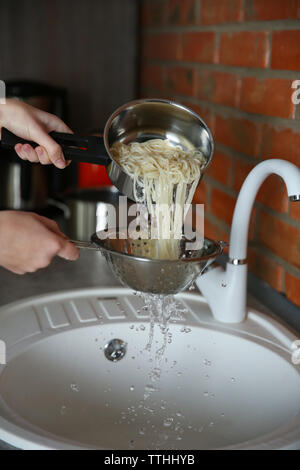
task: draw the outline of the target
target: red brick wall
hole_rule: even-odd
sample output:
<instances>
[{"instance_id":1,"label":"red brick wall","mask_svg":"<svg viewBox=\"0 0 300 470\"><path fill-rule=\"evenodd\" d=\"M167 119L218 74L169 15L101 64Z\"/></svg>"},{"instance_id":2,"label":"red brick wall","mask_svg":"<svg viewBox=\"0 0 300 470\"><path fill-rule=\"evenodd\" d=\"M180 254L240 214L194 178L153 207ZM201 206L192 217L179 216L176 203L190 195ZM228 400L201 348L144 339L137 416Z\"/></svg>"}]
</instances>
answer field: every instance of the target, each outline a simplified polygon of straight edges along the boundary
<instances>
[{"instance_id":1,"label":"red brick wall","mask_svg":"<svg viewBox=\"0 0 300 470\"><path fill-rule=\"evenodd\" d=\"M293 81L300 80L300 0L141 0L141 24L142 30L140 92L142 97L166 97L184 103L198 112L211 128L216 144L214 160L197 192L196 201L206 203L206 235L216 238L228 239L232 215L237 195L244 179L253 166L266 158L277 157L292 161L300 167L300 106L292 103ZM289 203L285 187L279 177L272 176L267 179L259 193L251 222L249 256L250 270L300 306L300 203Z\"/></svg>"}]
</instances>

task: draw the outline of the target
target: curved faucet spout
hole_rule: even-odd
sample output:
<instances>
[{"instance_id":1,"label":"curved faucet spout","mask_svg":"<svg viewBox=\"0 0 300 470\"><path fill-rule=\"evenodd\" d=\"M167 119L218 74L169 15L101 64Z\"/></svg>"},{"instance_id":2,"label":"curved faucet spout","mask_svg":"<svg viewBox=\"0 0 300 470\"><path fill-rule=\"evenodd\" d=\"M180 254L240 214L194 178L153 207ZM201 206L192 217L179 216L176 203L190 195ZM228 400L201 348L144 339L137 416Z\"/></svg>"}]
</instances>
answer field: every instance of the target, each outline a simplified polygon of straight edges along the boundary
<instances>
[{"instance_id":1,"label":"curved faucet spout","mask_svg":"<svg viewBox=\"0 0 300 470\"><path fill-rule=\"evenodd\" d=\"M279 159L271 159L260 163L250 172L244 182L238 197L233 215L230 239L229 259L234 260L245 260L247 256L247 246L249 226L251 213L258 190L267 177L275 173L283 179L287 187L288 196L293 200L299 200L300 194L300 171L293 163Z\"/></svg>"},{"instance_id":2,"label":"curved faucet spout","mask_svg":"<svg viewBox=\"0 0 300 470\"><path fill-rule=\"evenodd\" d=\"M288 195L291 201L300 201L300 171L297 166L287 161L279 159L271 159L260 163L251 171L245 180L242 187L237 200L233 216L230 238L229 260L225 271L220 267L214 269L199 277L196 282L201 291L206 298L215 318L222 322L233 323L242 322L246 317L247 275L247 249L248 233L251 213L257 193L261 185L268 176L272 174L277 174L284 180L287 187Z\"/></svg>"}]
</instances>

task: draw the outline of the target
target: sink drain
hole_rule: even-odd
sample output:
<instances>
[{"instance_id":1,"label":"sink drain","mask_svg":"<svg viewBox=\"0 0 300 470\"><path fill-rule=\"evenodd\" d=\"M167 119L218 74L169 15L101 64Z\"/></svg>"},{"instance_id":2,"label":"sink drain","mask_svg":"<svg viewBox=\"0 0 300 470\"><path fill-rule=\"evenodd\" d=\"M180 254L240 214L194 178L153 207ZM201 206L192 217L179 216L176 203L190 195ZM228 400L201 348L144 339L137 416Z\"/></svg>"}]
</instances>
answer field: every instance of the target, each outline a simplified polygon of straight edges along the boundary
<instances>
[{"instance_id":1,"label":"sink drain","mask_svg":"<svg viewBox=\"0 0 300 470\"><path fill-rule=\"evenodd\" d=\"M105 345L104 352L106 358L111 361L116 362L120 360L125 356L127 349L127 343L120 339L115 338L110 341Z\"/></svg>"}]
</instances>

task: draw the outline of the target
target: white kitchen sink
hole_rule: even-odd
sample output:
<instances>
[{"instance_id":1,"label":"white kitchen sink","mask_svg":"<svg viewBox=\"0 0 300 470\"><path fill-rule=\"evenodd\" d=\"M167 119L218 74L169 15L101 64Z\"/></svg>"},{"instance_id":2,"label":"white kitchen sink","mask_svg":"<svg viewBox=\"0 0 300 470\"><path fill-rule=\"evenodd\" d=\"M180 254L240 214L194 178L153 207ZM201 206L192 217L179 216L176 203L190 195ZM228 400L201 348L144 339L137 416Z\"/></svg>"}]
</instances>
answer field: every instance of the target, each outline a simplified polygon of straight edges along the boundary
<instances>
[{"instance_id":1,"label":"white kitchen sink","mask_svg":"<svg viewBox=\"0 0 300 470\"><path fill-rule=\"evenodd\" d=\"M156 325L151 351L146 349L149 335L149 320L141 299L129 290L122 288L76 290L36 297L0 308L0 338L7 344L7 366L0 366L0 439L13 446L24 449L214 449L224 448L245 449L300 449L300 366L292 363L292 344L298 338L274 320L256 311L249 311L247 322L230 326L216 322L211 315L206 302L199 294L188 293L177 296L178 302L186 311L183 319L171 322L168 339L161 363L155 362L155 353L163 343L162 331ZM104 355L105 345L115 337L127 343L126 354L117 362L110 362ZM158 379L156 369L159 365L161 369Z\"/></svg>"}]
</instances>

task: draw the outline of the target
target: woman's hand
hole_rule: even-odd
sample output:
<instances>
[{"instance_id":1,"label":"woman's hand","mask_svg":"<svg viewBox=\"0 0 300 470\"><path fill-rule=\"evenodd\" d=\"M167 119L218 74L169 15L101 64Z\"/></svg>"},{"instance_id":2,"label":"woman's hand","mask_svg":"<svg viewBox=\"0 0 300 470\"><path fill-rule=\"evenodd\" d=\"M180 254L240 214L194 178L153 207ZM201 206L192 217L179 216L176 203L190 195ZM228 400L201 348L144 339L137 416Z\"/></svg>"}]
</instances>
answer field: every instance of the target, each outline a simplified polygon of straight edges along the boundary
<instances>
[{"instance_id":1,"label":"woman's hand","mask_svg":"<svg viewBox=\"0 0 300 470\"><path fill-rule=\"evenodd\" d=\"M68 163L65 159L60 145L53 140L48 134L53 131L72 133L71 129L60 119L56 116L33 107L23 102L12 99L7 99L5 104L0 104L0 127L5 127L18 136L24 139L35 142L39 145L35 149L28 144L16 144L15 150L19 157L24 160L28 160L31 162L39 162L44 165L53 163L58 168L62 169L66 167Z\"/></svg>"},{"instance_id":2,"label":"woman's hand","mask_svg":"<svg viewBox=\"0 0 300 470\"><path fill-rule=\"evenodd\" d=\"M0 265L12 272L18 274L24 274L30 272L34 272L41 268L47 267L56 255L68 260L77 260L79 256L79 251L73 243L69 242L67 238L60 230L57 224L53 221L44 217L31 213L11 211L2 211L0 214Z\"/></svg>"}]
</instances>

